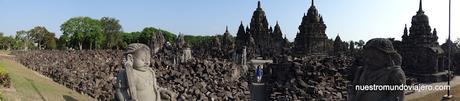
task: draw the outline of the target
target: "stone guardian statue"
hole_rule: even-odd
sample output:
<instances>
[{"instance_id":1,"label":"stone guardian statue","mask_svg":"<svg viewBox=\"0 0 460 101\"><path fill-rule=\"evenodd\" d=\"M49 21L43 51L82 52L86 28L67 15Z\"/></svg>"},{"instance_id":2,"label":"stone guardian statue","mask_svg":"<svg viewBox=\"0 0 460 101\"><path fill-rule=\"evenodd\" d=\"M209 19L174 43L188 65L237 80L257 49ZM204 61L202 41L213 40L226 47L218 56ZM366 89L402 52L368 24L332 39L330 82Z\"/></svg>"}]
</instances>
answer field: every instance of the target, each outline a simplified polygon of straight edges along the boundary
<instances>
[{"instance_id":1,"label":"stone guardian statue","mask_svg":"<svg viewBox=\"0 0 460 101\"><path fill-rule=\"evenodd\" d=\"M172 92L158 86L156 79L155 71L150 68L150 50L148 46L144 44L136 43L128 45L128 46L124 53L123 66L123 70L119 71L117 76L116 93L117 99L120 101L165 101L163 100L170 101L175 101L176 97L176 94Z\"/></svg>"},{"instance_id":2,"label":"stone guardian statue","mask_svg":"<svg viewBox=\"0 0 460 101\"><path fill-rule=\"evenodd\" d=\"M392 43L390 40L382 38L375 38L370 40L365 44L363 52L364 62L364 66L358 68L355 75L354 79L352 83L352 87L349 89L350 93L350 101L404 101L404 90L399 89L383 90L385 89L377 90L364 90L356 88L359 84L360 86L369 85L374 85L381 86L388 85L392 86L397 85L405 85L406 79L404 72L401 68L401 57L396 51L393 47Z\"/></svg>"}]
</instances>

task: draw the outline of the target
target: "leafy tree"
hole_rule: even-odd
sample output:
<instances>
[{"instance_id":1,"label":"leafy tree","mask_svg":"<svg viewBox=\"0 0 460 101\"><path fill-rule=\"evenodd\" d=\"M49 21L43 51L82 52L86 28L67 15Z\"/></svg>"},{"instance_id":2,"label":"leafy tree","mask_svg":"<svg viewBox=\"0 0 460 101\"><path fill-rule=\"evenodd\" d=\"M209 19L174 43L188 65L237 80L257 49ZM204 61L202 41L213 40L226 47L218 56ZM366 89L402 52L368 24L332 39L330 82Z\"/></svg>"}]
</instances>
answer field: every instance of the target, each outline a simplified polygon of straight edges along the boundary
<instances>
[{"instance_id":1,"label":"leafy tree","mask_svg":"<svg viewBox=\"0 0 460 101\"><path fill-rule=\"evenodd\" d=\"M168 42L173 43L175 40L177 36L174 34L170 32L165 30L159 29L152 27L147 27L143 29L142 33L139 38L141 43L145 42L149 42L149 40L151 40L153 34L160 33L160 32L164 34L164 37Z\"/></svg>"},{"instance_id":2,"label":"leafy tree","mask_svg":"<svg viewBox=\"0 0 460 101\"><path fill-rule=\"evenodd\" d=\"M104 33L105 37L105 48L107 48L111 49L116 48L118 49L121 44L119 44L123 42L122 33L121 28L122 30L122 26L119 24L119 20L118 20L114 18L106 17L102 17L100 20L100 22L102 26L102 32Z\"/></svg>"},{"instance_id":3,"label":"leafy tree","mask_svg":"<svg viewBox=\"0 0 460 101\"><path fill-rule=\"evenodd\" d=\"M163 32L166 39L166 41L169 41L167 42L173 43L177 36L175 34L165 30L159 29L160 32L161 30L162 34Z\"/></svg>"},{"instance_id":4,"label":"leafy tree","mask_svg":"<svg viewBox=\"0 0 460 101\"><path fill-rule=\"evenodd\" d=\"M123 40L126 44L135 43L139 43L139 38L141 34L141 32L130 32L128 33L123 33Z\"/></svg>"},{"instance_id":5,"label":"leafy tree","mask_svg":"<svg viewBox=\"0 0 460 101\"><path fill-rule=\"evenodd\" d=\"M38 45L38 49L44 49L42 48L49 49L55 49L56 47L56 41L55 34L51 32L49 32L46 28L41 26L37 26L30 30L31 31L26 32L22 30L23 31L18 31L16 37L18 39L24 40L24 44L28 44L28 40L31 40Z\"/></svg>"},{"instance_id":6,"label":"leafy tree","mask_svg":"<svg viewBox=\"0 0 460 101\"><path fill-rule=\"evenodd\" d=\"M57 41L57 48L60 49L64 49L62 50L68 49L66 48L70 45L68 45L70 41L70 38L68 34L63 34L65 35L61 35Z\"/></svg>"},{"instance_id":7,"label":"leafy tree","mask_svg":"<svg viewBox=\"0 0 460 101\"><path fill-rule=\"evenodd\" d=\"M29 32L24 30L19 30L21 31L17 31L16 34L15 39L18 40L18 44L20 44L23 46L19 46L23 48L23 50L27 50L30 48L28 47L32 45L31 41L31 37Z\"/></svg>"},{"instance_id":8,"label":"leafy tree","mask_svg":"<svg viewBox=\"0 0 460 101\"><path fill-rule=\"evenodd\" d=\"M36 43L38 47L38 49L42 49L44 46L43 44L45 43L45 39L44 41L46 35L52 33L48 31L45 27L41 26L37 26L33 28L34 29L29 30L29 35L30 39L34 42L32 43Z\"/></svg>"},{"instance_id":9,"label":"leafy tree","mask_svg":"<svg viewBox=\"0 0 460 101\"><path fill-rule=\"evenodd\" d=\"M69 38L69 40L63 40L71 47L80 49L80 50L84 48L87 49L96 49L101 48L105 38L102 32L102 29L101 24L98 20L90 18L91 17L75 17L68 20L61 25L61 30L63 33L63 35L67 35Z\"/></svg>"},{"instance_id":10,"label":"leafy tree","mask_svg":"<svg viewBox=\"0 0 460 101\"><path fill-rule=\"evenodd\" d=\"M139 42L142 43L147 44L151 41L153 34L158 31L156 28L152 27L147 27L143 29L139 38Z\"/></svg>"},{"instance_id":11,"label":"leafy tree","mask_svg":"<svg viewBox=\"0 0 460 101\"><path fill-rule=\"evenodd\" d=\"M176 38L176 35L170 32L163 30L152 27L146 27L140 32L126 32L122 33L122 39L123 43L121 43L121 46L126 46L127 44L134 43L143 43L148 44L152 39L153 34L162 33L163 33L166 40L167 41L171 43L175 43L174 42Z\"/></svg>"},{"instance_id":12,"label":"leafy tree","mask_svg":"<svg viewBox=\"0 0 460 101\"><path fill-rule=\"evenodd\" d=\"M10 50L12 48L15 43L15 39L11 36L3 36L3 33L0 33L0 49Z\"/></svg>"},{"instance_id":13,"label":"leafy tree","mask_svg":"<svg viewBox=\"0 0 460 101\"><path fill-rule=\"evenodd\" d=\"M57 38L56 40L55 35L54 33L48 33L44 35L43 40L44 45L45 49L55 49L57 48L57 44L56 42Z\"/></svg>"},{"instance_id":14,"label":"leafy tree","mask_svg":"<svg viewBox=\"0 0 460 101\"><path fill-rule=\"evenodd\" d=\"M208 44L212 42L213 36L199 36L185 35L184 38L187 43L191 45L191 47L196 47L201 45L202 46L204 44Z\"/></svg>"},{"instance_id":15,"label":"leafy tree","mask_svg":"<svg viewBox=\"0 0 460 101\"><path fill-rule=\"evenodd\" d=\"M355 42L355 43L359 49L362 49L365 44L366 43L362 40L357 41L359 42Z\"/></svg>"}]
</instances>

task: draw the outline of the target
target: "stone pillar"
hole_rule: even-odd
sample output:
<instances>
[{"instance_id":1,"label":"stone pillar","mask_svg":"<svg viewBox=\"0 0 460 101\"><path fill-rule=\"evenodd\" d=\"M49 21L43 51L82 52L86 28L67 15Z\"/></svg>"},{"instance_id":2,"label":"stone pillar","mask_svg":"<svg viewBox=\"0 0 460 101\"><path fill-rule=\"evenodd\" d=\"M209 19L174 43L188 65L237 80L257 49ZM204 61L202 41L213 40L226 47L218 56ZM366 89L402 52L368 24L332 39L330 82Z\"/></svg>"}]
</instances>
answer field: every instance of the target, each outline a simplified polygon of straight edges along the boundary
<instances>
[{"instance_id":1,"label":"stone pillar","mask_svg":"<svg viewBox=\"0 0 460 101\"><path fill-rule=\"evenodd\" d=\"M192 58L191 51L191 49L189 48L184 48L186 49L182 50L182 55L181 53L180 61L181 63L185 62L190 59Z\"/></svg>"}]
</instances>

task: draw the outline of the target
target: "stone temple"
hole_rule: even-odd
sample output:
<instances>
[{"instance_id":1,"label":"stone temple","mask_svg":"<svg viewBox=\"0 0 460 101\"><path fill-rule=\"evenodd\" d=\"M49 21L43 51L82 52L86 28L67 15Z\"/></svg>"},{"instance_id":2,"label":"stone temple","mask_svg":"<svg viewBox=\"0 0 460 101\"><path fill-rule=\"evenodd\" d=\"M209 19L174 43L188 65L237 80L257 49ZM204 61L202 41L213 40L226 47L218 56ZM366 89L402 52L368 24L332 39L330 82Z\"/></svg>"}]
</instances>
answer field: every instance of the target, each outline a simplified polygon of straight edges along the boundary
<instances>
[{"instance_id":1,"label":"stone temple","mask_svg":"<svg viewBox=\"0 0 460 101\"><path fill-rule=\"evenodd\" d=\"M326 34L325 35L326 26L324 23L322 16L319 14L314 4L313 0L312 1L311 5L306 15L304 14L302 21L298 29L301 31L297 33L294 43L294 46L292 50L294 54L298 56L327 54L327 50L326 46L328 38Z\"/></svg>"},{"instance_id":2,"label":"stone temple","mask_svg":"<svg viewBox=\"0 0 460 101\"><path fill-rule=\"evenodd\" d=\"M271 26L270 27L265 14L261 6L260 0L256 9L257 10L255 10L251 19L250 25L245 30L242 21L238 30L236 38L236 42L238 50L241 50L244 46L248 48L248 53L251 57L253 56L258 57L271 58L275 56L277 56L284 53L283 51L286 47L288 43L287 39L283 37L283 33L282 33L279 25L277 21L274 30Z\"/></svg>"},{"instance_id":3,"label":"stone temple","mask_svg":"<svg viewBox=\"0 0 460 101\"><path fill-rule=\"evenodd\" d=\"M444 65L444 60L443 54L444 52L437 41L438 39L436 30L435 28L432 32L429 23L428 16L424 14L424 12L422 9L422 0L420 0L419 9L416 14L412 18L411 26L408 33L407 24L404 29L404 33L402 37L402 42L396 42L397 50L401 54L403 59L402 66L407 75L413 77L417 78L419 82L435 82L447 80L447 73L446 69Z\"/></svg>"}]
</instances>

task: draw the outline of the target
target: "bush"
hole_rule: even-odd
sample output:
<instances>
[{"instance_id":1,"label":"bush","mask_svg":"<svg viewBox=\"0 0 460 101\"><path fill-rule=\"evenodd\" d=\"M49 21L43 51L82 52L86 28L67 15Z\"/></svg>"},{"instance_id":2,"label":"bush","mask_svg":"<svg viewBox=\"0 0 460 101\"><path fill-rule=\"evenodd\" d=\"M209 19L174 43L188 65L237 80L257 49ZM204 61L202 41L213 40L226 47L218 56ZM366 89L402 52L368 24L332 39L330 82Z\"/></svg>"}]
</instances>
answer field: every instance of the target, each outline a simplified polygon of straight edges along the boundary
<instances>
[{"instance_id":1,"label":"bush","mask_svg":"<svg viewBox=\"0 0 460 101\"><path fill-rule=\"evenodd\" d=\"M2 68L0 68L0 84L1 86L9 88L11 84L11 79L9 75L9 73L7 73L7 71Z\"/></svg>"}]
</instances>

